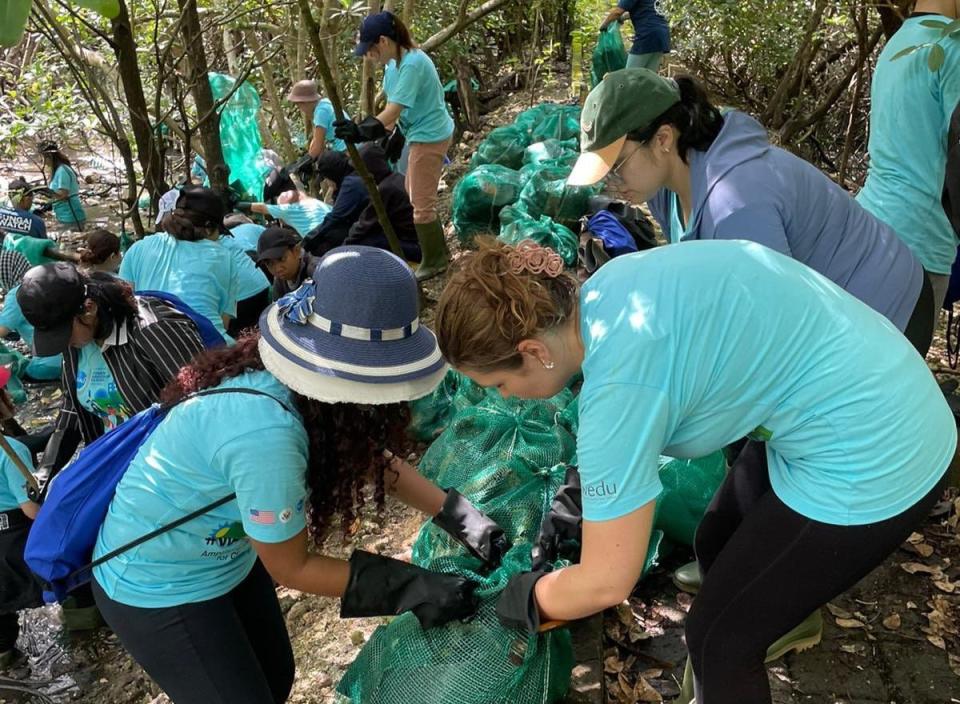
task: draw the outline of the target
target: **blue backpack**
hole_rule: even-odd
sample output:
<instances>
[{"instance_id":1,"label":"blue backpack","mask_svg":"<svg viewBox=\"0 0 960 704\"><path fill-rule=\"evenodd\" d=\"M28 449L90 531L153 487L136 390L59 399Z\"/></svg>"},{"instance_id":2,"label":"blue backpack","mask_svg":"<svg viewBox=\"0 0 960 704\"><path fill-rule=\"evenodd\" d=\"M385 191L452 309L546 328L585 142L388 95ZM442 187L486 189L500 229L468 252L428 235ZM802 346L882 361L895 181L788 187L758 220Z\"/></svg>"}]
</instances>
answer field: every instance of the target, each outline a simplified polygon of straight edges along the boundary
<instances>
[{"instance_id":1,"label":"blue backpack","mask_svg":"<svg viewBox=\"0 0 960 704\"><path fill-rule=\"evenodd\" d=\"M119 482L142 445L176 404L164 405L154 404L86 446L75 460L51 480L46 498L29 533L24 554L28 566L46 584L45 601L62 601L70 590L89 582L94 567L234 499L233 493L159 528L91 562L93 549ZM271 395L254 389L236 388L214 388L187 395L182 401L203 396L225 393L244 393L272 398L286 410L291 411L283 402Z\"/></svg>"},{"instance_id":2,"label":"blue backpack","mask_svg":"<svg viewBox=\"0 0 960 704\"><path fill-rule=\"evenodd\" d=\"M154 290L135 291L135 295L156 298L168 304L191 319L195 324L205 348L209 349L224 345L226 341L223 336L216 328L211 321L197 312L176 295L166 292Z\"/></svg>"}]
</instances>

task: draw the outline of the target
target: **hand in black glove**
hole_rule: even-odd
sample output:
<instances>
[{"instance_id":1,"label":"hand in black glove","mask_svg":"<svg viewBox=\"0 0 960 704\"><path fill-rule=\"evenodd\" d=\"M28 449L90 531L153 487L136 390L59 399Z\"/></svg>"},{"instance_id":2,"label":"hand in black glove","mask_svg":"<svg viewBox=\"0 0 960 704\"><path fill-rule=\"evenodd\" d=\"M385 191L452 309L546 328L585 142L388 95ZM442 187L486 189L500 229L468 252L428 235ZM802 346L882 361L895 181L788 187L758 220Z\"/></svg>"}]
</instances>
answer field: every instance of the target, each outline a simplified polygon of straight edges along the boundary
<instances>
[{"instance_id":1,"label":"hand in black glove","mask_svg":"<svg viewBox=\"0 0 960 704\"><path fill-rule=\"evenodd\" d=\"M446 499L441 510L433 519L434 524L449 534L472 554L492 567L499 565L503 555L509 550L512 544L505 536L502 528L485 514L472 505L467 499L454 489L448 489Z\"/></svg>"},{"instance_id":2,"label":"hand in black glove","mask_svg":"<svg viewBox=\"0 0 960 704\"><path fill-rule=\"evenodd\" d=\"M478 607L473 592L477 584L465 578L450 574L436 573L402 561L356 549L351 556L349 582L341 600L340 618L391 615L412 611L424 629L442 625L454 619L462 619L472 615Z\"/></svg>"},{"instance_id":3,"label":"hand in black glove","mask_svg":"<svg viewBox=\"0 0 960 704\"><path fill-rule=\"evenodd\" d=\"M380 139L387 134L384 126L375 116L369 116L359 124L347 119L333 121L334 135L346 142L355 144Z\"/></svg>"},{"instance_id":4,"label":"hand in black glove","mask_svg":"<svg viewBox=\"0 0 960 704\"><path fill-rule=\"evenodd\" d=\"M537 541L531 551L532 570L538 570L558 559L564 543L573 542L580 543L582 535L582 503L580 479L577 467L569 466L566 471L565 479L555 495L548 511L544 516Z\"/></svg>"},{"instance_id":5,"label":"hand in black glove","mask_svg":"<svg viewBox=\"0 0 960 704\"><path fill-rule=\"evenodd\" d=\"M540 626L539 613L534 594L534 589L538 580L546 574L548 570L535 570L514 575L510 580L498 599L496 610L499 621L506 627L523 629L530 633L536 633Z\"/></svg>"}]
</instances>

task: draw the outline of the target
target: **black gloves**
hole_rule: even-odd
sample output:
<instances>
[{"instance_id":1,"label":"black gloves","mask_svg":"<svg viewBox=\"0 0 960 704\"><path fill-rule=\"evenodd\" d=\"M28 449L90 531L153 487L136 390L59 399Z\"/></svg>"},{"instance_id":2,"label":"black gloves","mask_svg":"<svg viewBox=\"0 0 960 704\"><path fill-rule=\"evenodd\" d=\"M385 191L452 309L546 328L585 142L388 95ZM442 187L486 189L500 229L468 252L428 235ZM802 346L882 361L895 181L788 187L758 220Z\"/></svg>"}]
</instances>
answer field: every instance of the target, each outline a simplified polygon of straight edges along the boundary
<instances>
[{"instance_id":1,"label":"black gloves","mask_svg":"<svg viewBox=\"0 0 960 704\"><path fill-rule=\"evenodd\" d=\"M538 580L546 574L548 570L535 570L517 574L512 577L498 599L496 610L499 621L506 627L523 629L530 633L535 633L539 629L540 623L539 613L534 595L534 589Z\"/></svg>"},{"instance_id":2,"label":"black gloves","mask_svg":"<svg viewBox=\"0 0 960 704\"><path fill-rule=\"evenodd\" d=\"M565 543L581 541L582 527L582 504L580 478L576 467L568 466L564 481L555 495L548 511L544 516L537 541L531 551L532 570L539 570L561 557L561 549ZM573 556L578 555L578 549L574 549Z\"/></svg>"},{"instance_id":3,"label":"black gloves","mask_svg":"<svg viewBox=\"0 0 960 704\"><path fill-rule=\"evenodd\" d=\"M476 584L462 577L450 574L436 573L402 561L362 551L357 549L350 557L350 575L347 587L341 599L340 618L393 615L412 610L423 628L438 626L455 619L462 619L472 615L477 607L473 594Z\"/></svg>"},{"instance_id":4,"label":"black gloves","mask_svg":"<svg viewBox=\"0 0 960 704\"><path fill-rule=\"evenodd\" d=\"M375 116L369 116L359 124L347 119L333 121L334 135L346 142L355 144L384 138L387 133L383 124Z\"/></svg>"},{"instance_id":5,"label":"black gloves","mask_svg":"<svg viewBox=\"0 0 960 704\"><path fill-rule=\"evenodd\" d=\"M449 534L469 551L473 555L493 567L499 564L503 555L511 548L511 543L505 536L502 528L491 519L472 505L467 499L454 489L448 489L446 499L441 510L433 519L434 524Z\"/></svg>"}]
</instances>

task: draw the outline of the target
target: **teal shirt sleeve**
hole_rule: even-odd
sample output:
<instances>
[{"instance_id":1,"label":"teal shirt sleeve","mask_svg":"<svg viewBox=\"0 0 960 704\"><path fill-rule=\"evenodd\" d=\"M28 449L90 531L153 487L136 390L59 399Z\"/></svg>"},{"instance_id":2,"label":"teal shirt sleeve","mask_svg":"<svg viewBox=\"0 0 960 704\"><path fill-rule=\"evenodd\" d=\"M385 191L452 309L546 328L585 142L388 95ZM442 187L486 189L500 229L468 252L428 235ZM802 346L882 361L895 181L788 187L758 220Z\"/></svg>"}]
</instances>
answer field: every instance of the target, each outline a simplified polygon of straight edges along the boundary
<instances>
[{"instance_id":1,"label":"teal shirt sleeve","mask_svg":"<svg viewBox=\"0 0 960 704\"><path fill-rule=\"evenodd\" d=\"M55 191L62 190L67 190L71 195L78 190L78 183L72 171L61 164L56 170L50 183L50 188Z\"/></svg>"},{"instance_id":2,"label":"teal shirt sleeve","mask_svg":"<svg viewBox=\"0 0 960 704\"><path fill-rule=\"evenodd\" d=\"M401 63L391 87L392 88L387 101L399 104L404 107L409 108L415 105L419 92L424 81L431 77L426 73L427 66L426 62L414 61L406 61Z\"/></svg>"},{"instance_id":3,"label":"teal shirt sleeve","mask_svg":"<svg viewBox=\"0 0 960 704\"><path fill-rule=\"evenodd\" d=\"M133 244L123 256L118 273L119 277L129 282L136 290L137 286L136 277L136 273L137 263L139 259L140 242Z\"/></svg>"},{"instance_id":4,"label":"teal shirt sleeve","mask_svg":"<svg viewBox=\"0 0 960 704\"><path fill-rule=\"evenodd\" d=\"M4 298L3 308L0 312L0 326L4 327L12 331L14 330L18 331L24 319L16 298L16 293L19 287L19 285L10 290Z\"/></svg>"},{"instance_id":5,"label":"teal shirt sleeve","mask_svg":"<svg viewBox=\"0 0 960 704\"><path fill-rule=\"evenodd\" d=\"M272 424L259 427L255 433L246 433L227 442L214 455L213 462L224 469L228 483L236 493L244 530L248 536L260 542L275 543L286 541L301 532L306 527L305 512L307 453L307 438L302 428L288 417L283 425ZM275 403L264 398L263 403Z\"/></svg>"},{"instance_id":6,"label":"teal shirt sleeve","mask_svg":"<svg viewBox=\"0 0 960 704\"><path fill-rule=\"evenodd\" d=\"M942 91L942 104L944 112L944 124L948 126L953 112L960 101L960 51L955 51L954 55L959 60L952 60L949 56L940 70ZM945 41L959 41L960 37L954 34Z\"/></svg>"},{"instance_id":7,"label":"teal shirt sleeve","mask_svg":"<svg viewBox=\"0 0 960 704\"><path fill-rule=\"evenodd\" d=\"M581 478L584 519L594 521L612 520L633 512L656 498L662 489L658 474L658 458L666 444L669 404L666 395L659 389L627 383L607 383L591 388L585 387L580 399L578 443L577 449Z\"/></svg>"},{"instance_id":8,"label":"teal shirt sleeve","mask_svg":"<svg viewBox=\"0 0 960 704\"><path fill-rule=\"evenodd\" d=\"M29 500L26 487L26 480L12 461L4 453L3 457L4 471L8 490L19 505L25 503ZM34 468L32 456L28 448L20 442L11 438L7 438L9 444L25 465L32 472Z\"/></svg>"},{"instance_id":9,"label":"teal shirt sleeve","mask_svg":"<svg viewBox=\"0 0 960 704\"><path fill-rule=\"evenodd\" d=\"M327 100L320 100L316 106L313 115L313 123L314 127L326 129L328 133L332 134L332 124L335 118L335 114L331 103Z\"/></svg>"}]
</instances>

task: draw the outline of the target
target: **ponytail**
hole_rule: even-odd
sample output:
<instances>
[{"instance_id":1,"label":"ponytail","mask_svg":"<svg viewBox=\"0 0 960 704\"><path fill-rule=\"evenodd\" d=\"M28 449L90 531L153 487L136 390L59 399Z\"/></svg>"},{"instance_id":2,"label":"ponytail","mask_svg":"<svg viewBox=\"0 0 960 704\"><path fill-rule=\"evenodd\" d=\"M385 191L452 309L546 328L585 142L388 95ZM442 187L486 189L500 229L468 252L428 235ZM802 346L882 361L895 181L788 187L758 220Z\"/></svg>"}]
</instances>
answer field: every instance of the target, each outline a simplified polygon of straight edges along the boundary
<instances>
[{"instance_id":1,"label":"ponytail","mask_svg":"<svg viewBox=\"0 0 960 704\"><path fill-rule=\"evenodd\" d=\"M628 139L643 144L648 142L662 125L669 124L676 128L679 133L677 144L679 155L686 164L688 150L707 151L716 138L723 126L723 118L718 108L713 105L701 84L690 75L680 75L675 78L680 94L680 101L669 108L646 127L628 134Z\"/></svg>"},{"instance_id":2,"label":"ponytail","mask_svg":"<svg viewBox=\"0 0 960 704\"><path fill-rule=\"evenodd\" d=\"M214 226L210 223L208 216L194 211L181 208L176 208L165 216L161 224L164 231L180 241L201 241L208 237L209 229Z\"/></svg>"},{"instance_id":3,"label":"ponytail","mask_svg":"<svg viewBox=\"0 0 960 704\"><path fill-rule=\"evenodd\" d=\"M414 40L407 26L395 14L391 13L393 18L394 32L395 36L393 38L396 43L403 49L408 51L419 47Z\"/></svg>"},{"instance_id":4,"label":"ponytail","mask_svg":"<svg viewBox=\"0 0 960 704\"><path fill-rule=\"evenodd\" d=\"M138 317L138 306L131 285L125 281L105 272L91 272L82 276L87 289L87 297L97 303L97 337L105 337L118 325L125 323L129 325L134 325Z\"/></svg>"}]
</instances>

